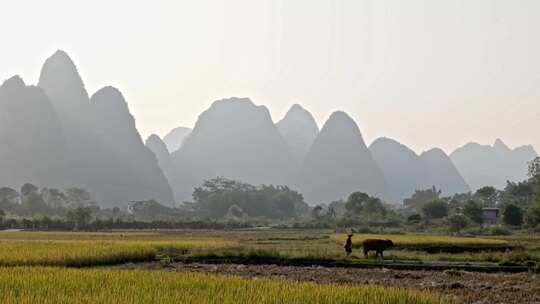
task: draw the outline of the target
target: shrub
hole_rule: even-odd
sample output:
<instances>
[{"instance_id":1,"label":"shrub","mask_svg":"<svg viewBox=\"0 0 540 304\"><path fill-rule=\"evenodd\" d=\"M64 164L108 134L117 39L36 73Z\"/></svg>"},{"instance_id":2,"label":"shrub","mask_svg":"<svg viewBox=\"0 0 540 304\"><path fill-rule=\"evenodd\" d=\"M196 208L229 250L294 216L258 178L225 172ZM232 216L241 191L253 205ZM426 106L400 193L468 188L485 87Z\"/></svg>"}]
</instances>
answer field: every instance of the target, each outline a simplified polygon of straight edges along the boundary
<instances>
[{"instance_id":1,"label":"shrub","mask_svg":"<svg viewBox=\"0 0 540 304\"><path fill-rule=\"evenodd\" d=\"M434 200L422 206L422 213L423 213L425 217L435 219L442 218L448 215L448 208L449 210L447 203L441 200Z\"/></svg>"},{"instance_id":2,"label":"shrub","mask_svg":"<svg viewBox=\"0 0 540 304\"><path fill-rule=\"evenodd\" d=\"M512 233L509 229L503 228L505 227L495 226L497 227L492 227L488 229L489 236L490 235L494 235L492 236L501 235L511 235Z\"/></svg>"},{"instance_id":3,"label":"shrub","mask_svg":"<svg viewBox=\"0 0 540 304\"><path fill-rule=\"evenodd\" d=\"M410 224L416 224L420 223L420 222L422 218L420 214L413 214L407 217L407 223Z\"/></svg>"},{"instance_id":4,"label":"shrub","mask_svg":"<svg viewBox=\"0 0 540 304\"><path fill-rule=\"evenodd\" d=\"M485 235L487 230L479 226L474 226L476 227L470 227L464 230L464 233L470 235Z\"/></svg>"},{"instance_id":5,"label":"shrub","mask_svg":"<svg viewBox=\"0 0 540 304\"><path fill-rule=\"evenodd\" d=\"M472 221L477 224L482 224L483 222L483 215L482 206L478 203L472 200L468 200L465 204L463 208L463 214L469 218Z\"/></svg>"},{"instance_id":6,"label":"shrub","mask_svg":"<svg viewBox=\"0 0 540 304\"><path fill-rule=\"evenodd\" d=\"M449 228L451 232L459 232L468 226L468 221L467 217L461 214L455 214L451 216L448 219Z\"/></svg>"}]
</instances>

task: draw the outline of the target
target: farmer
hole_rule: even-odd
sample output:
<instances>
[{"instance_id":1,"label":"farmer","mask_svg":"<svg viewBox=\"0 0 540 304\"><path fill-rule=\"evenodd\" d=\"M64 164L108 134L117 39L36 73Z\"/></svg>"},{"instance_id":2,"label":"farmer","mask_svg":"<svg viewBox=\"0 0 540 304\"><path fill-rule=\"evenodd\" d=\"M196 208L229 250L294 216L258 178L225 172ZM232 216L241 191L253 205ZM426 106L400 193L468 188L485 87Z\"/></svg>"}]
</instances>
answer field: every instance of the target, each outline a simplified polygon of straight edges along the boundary
<instances>
[{"instance_id":1,"label":"farmer","mask_svg":"<svg viewBox=\"0 0 540 304\"><path fill-rule=\"evenodd\" d=\"M352 239L353 234L348 234L348 237L344 246L346 253L347 257L351 255L352 251Z\"/></svg>"}]
</instances>

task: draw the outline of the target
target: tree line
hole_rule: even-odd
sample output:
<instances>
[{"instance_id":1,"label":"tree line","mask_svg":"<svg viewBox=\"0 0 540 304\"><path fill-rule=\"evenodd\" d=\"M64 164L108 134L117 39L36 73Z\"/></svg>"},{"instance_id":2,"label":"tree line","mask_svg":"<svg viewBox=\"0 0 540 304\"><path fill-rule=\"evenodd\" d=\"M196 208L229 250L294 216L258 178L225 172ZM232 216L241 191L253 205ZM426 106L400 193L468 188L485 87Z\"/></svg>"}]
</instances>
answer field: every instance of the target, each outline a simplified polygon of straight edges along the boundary
<instances>
[{"instance_id":1,"label":"tree line","mask_svg":"<svg viewBox=\"0 0 540 304\"><path fill-rule=\"evenodd\" d=\"M218 177L207 180L193 191L193 200L174 207L165 206L154 200L134 201L123 207L101 208L89 192L80 188L70 188L63 190L52 188L40 188L29 183L23 185L19 191L6 187L0 188L0 224L5 228L42 229L81 229L85 230L155 228L169 229L192 228L232 228L274 225L286 227L325 228L369 227L370 229L403 228L422 230L444 227L451 232L460 232L464 229L476 229L484 224L483 209L487 207L498 208L502 211L502 223L509 228L540 229L540 157L529 163L528 180L508 183L502 191L488 185L473 192L457 194L447 197L441 197L441 191L435 187L417 190L398 207L387 204L381 199L362 192L353 192L346 199L312 207L307 205L302 194L286 186L262 185L257 186L223 177Z\"/></svg>"}]
</instances>

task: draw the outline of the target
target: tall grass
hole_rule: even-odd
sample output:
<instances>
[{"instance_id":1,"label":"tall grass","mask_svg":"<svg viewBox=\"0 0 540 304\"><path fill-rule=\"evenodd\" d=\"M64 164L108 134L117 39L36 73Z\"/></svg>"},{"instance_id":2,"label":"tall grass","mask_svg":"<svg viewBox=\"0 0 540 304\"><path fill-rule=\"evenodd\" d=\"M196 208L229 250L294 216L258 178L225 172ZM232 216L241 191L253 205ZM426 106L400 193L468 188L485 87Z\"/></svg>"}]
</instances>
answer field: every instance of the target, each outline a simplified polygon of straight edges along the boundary
<instances>
[{"instance_id":1,"label":"tall grass","mask_svg":"<svg viewBox=\"0 0 540 304\"><path fill-rule=\"evenodd\" d=\"M366 304L370 303L393 304L427 304L452 303L452 301L432 293L400 289L363 286L354 287L350 286L322 285L263 279L254 279L250 280L230 277L190 273L176 273L95 269L80 269L29 267L13 267L11 268L0 268L0 302L5 304L20 303L121 303L195 303L199 304L214 303L218 304L241 303L352 303Z\"/></svg>"}]
</instances>

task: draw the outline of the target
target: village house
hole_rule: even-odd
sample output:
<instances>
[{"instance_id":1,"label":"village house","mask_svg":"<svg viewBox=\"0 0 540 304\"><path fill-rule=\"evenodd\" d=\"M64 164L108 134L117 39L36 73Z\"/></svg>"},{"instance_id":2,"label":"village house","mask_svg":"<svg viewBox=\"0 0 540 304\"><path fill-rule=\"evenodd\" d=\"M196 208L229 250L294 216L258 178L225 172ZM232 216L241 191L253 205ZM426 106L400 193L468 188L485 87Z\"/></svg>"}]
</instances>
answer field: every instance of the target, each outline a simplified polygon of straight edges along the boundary
<instances>
[{"instance_id":1,"label":"village house","mask_svg":"<svg viewBox=\"0 0 540 304\"><path fill-rule=\"evenodd\" d=\"M489 226L494 225L498 225L500 220L500 209L498 208L483 208L482 210L483 224Z\"/></svg>"}]
</instances>

